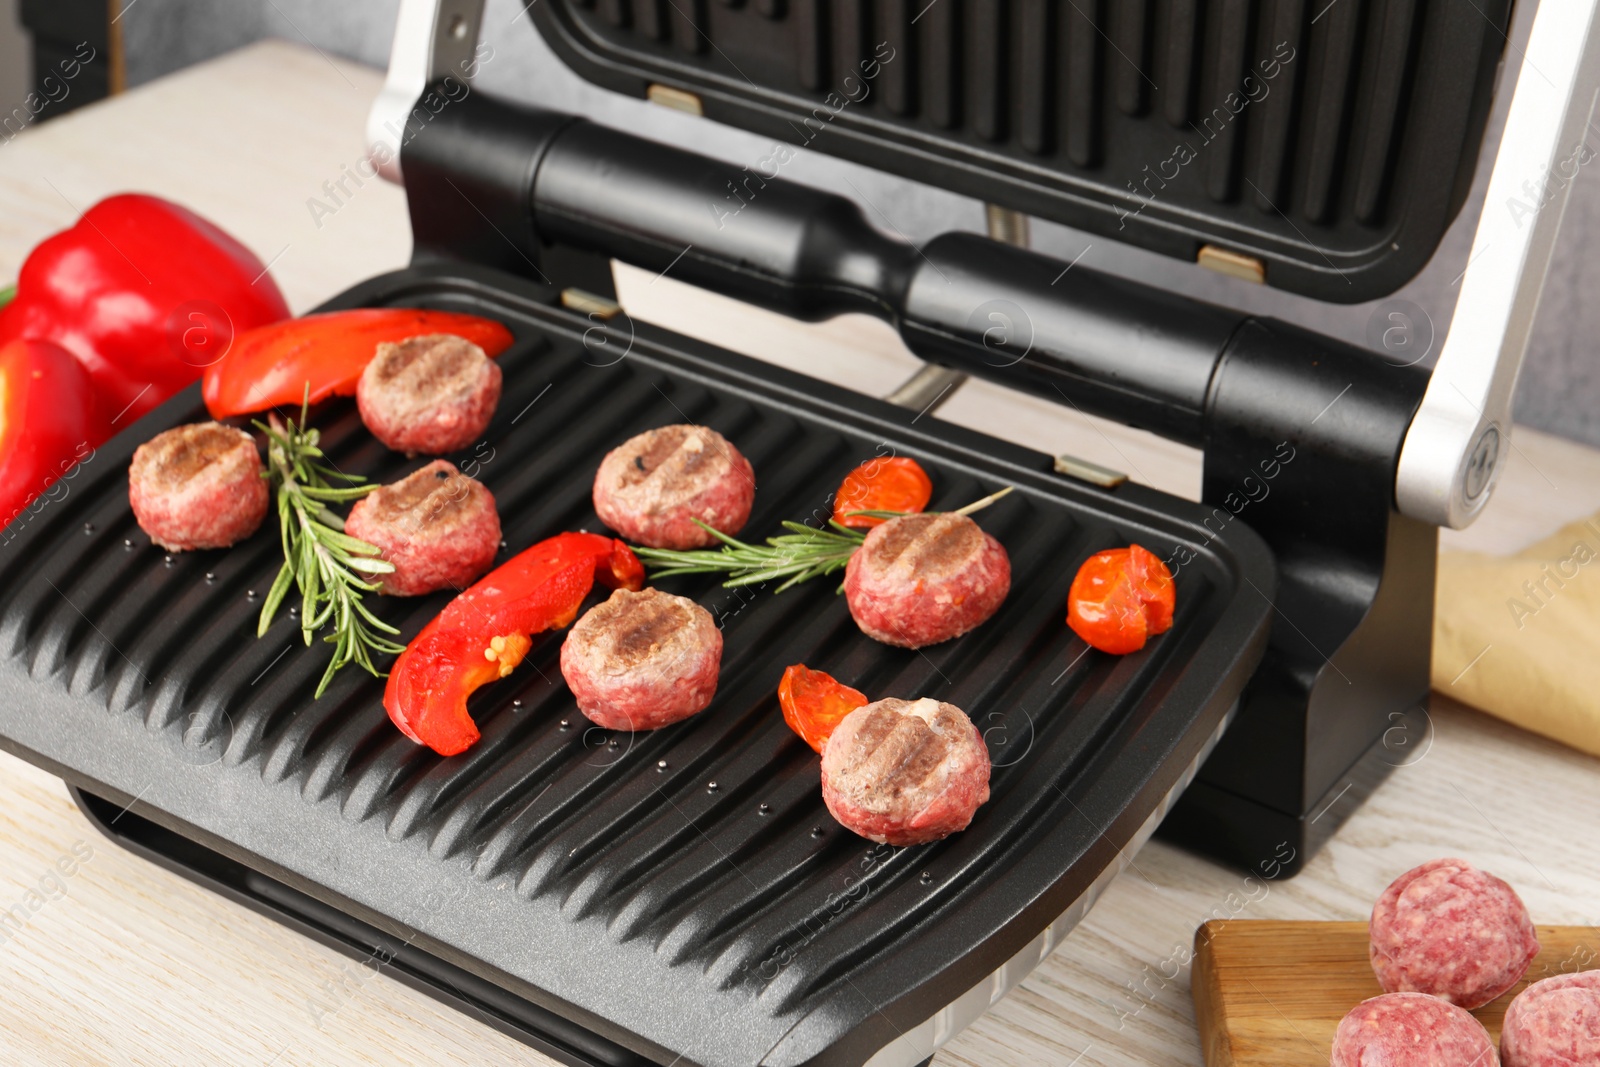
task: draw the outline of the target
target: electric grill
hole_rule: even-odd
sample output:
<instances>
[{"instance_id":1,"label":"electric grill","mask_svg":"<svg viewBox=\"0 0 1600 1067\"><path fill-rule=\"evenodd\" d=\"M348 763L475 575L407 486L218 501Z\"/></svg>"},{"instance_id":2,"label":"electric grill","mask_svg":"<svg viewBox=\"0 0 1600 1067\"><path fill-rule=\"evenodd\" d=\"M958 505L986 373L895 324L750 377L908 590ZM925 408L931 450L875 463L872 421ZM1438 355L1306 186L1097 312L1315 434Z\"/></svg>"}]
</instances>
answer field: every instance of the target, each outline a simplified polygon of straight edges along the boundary
<instances>
[{"instance_id":1,"label":"electric grill","mask_svg":"<svg viewBox=\"0 0 1600 1067\"><path fill-rule=\"evenodd\" d=\"M1432 377L1319 336L962 233L915 248L877 232L848 200L561 115L463 92L483 5L469 0L404 0L388 82L370 126L374 163L407 185L417 249L412 267L345 292L326 308L397 305L474 311L511 326L504 399L484 443L454 459L496 493L509 549L595 522L588 489L603 451L647 427L693 420L736 440L759 474L752 534L822 509L843 473L870 454L912 454L933 474L938 509L1014 484L981 519L1012 554L1014 591L997 617L964 638L915 653L867 641L824 581L776 595L685 577L662 584L704 602L724 629L727 652L716 702L688 723L643 735L592 728L557 679L558 639L540 639L522 669L473 700L484 740L450 760L411 744L386 720L379 681L349 669L313 701L326 650L303 648L293 619L253 636L280 549L270 530L228 551L165 556L138 531L126 499L126 466L138 442L204 414L196 389L175 397L84 464L69 495L12 532L0 563L0 746L65 777L87 816L126 846L412 982L570 1064L919 1064L1053 950L1157 824L1181 842L1276 877L1292 873L1383 775L1386 736L1426 694L1436 526L1468 522L1487 498L1509 420L1509 397L1564 197L1509 223L1492 206L1581 147L1600 78L1591 1L1540 10L1497 166L1456 323ZM1005 212L1023 210L1328 300L1392 291L1427 259L1463 197L1481 135L1508 10L1491 0L1339 0L1315 14L1298 3L1087 3L861 0L543 0L529 14L566 62L600 84L981 196ZM875 847L834 824L821 803L816 756L781 722L773 690L784 665L804 660L872 694L935 695L967 709L991 748L994 793L965 833L919 849ZM613 256L808 320L858 310L885 317L933 368L882 402L627 319L610 284ZM1205 448L1203 503L1179 500L1094 469L922 417L960 371L983 375ZM1173 630L1128 658L1091 652L1061 623L1067 585L1090 552L1136 540L1174 562L1179 609ZM337 466L388 482L413 466L368 436L348 400L314 413ZM379 605L409 638L444 604L434 597ZM1206 138L1192 160L1165 166L1184 130Z\"/></svg>"}]
</instances>

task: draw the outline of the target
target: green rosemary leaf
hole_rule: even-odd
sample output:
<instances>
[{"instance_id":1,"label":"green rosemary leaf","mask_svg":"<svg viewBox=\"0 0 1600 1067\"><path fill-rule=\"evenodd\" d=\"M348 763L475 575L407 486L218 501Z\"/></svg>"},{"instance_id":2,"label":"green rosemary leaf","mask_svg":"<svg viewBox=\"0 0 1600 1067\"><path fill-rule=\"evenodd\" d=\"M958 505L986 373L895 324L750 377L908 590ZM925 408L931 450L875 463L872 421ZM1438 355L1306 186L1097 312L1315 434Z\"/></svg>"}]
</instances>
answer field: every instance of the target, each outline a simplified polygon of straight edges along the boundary
<instances>
[{"instance_id":1,"label":"green rosemary leaf","mask_svg":"<svg viewBox=\"0 0 1600 1067\"><path fill-rule=\"evenodd\" d=\"M263 605L258 626L257 638L265 635L281 603L294 581L294 569L286 562L280 569Z\"/></svg>"},{"instance_id":2,"label":"green rosemary leaf","mask_svg":"<svg viewBox=\"0 0 1600 1067\"><path fill-rule=\"evenodd\" d=\"M859 510L846 513L848 517L863 517L883 519L886 520L900 517L906 513L881 510Z\"/></svg>"}]
</instances>

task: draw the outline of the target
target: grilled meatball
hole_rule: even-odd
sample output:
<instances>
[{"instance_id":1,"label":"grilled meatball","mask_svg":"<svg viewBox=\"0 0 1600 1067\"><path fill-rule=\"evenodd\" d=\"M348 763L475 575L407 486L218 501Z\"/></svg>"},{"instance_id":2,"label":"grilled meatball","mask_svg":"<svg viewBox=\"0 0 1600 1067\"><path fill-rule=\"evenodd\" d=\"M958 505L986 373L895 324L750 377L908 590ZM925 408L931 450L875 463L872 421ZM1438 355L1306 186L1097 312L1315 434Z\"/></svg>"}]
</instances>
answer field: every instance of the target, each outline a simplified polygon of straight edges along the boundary
<instances>
[{"instance_id":1,"label":"grilled meatball","mask_svg":"<svg viewBox=\"0 0 1600 1067\"><path fill-rule=\"evenodd\" d=\"M1540 947L1524 904L1508 884L1460 859L1438 859L1408 871L1389 886L1376 903L1370 921L1370 962L1385 992L1418 992L1435 996L1470 1010L1492 1001L1520 981Z\"/></svg>"},{"instance_id":2,"label":"grilled meatball","mask_svg":"<svg viewBox=\"0 0 1600 1067\"><path fill-rule=\"evenodd\" d=\"M593 490L594 506L601 520L629 540L654 548L683 549L711 546L717 540L691 520L699 519L723 533L735 535L749 518L755 490L753 471L747 459L718 432L694 425L671 425L637 435L609 453L599 466Z\"/></svg>"},{"instance_id":3,"label":"grilled meatball","mask_svg":"<svg viewBox=\"0 0 1600 1067\"><path fill-rule=\"evenodd\" d=\"M1480 1022L1462 1008L1422 993L1390 993L1366 1000L1350 1011L1339 1023L1332 1045L1330 1067L1495 1067L1500 1062L1490 1037Z\"/></svg>"},{"instance_id":4,"label":"grilled meatball","mask_svg":"<svg viewBox=\"0 0 1600 1067\"><path fill-rule=\"evenodd\" d=\"M958 707L928 698L911 701L888 698L858 708L843 719L824 746L821 769L823 797L830 812L846 828L873 841L898 846L921 844L937 840L968 827L977 808L989 798L990 759L976 727Z\"/></svg>"},{"instance_id":5,"label":"grilled meatball","mask_svg":"<svg viewBox=\"0 0 1600 1067\"><path fill-rule=\"evenodd\" d=\"M1512 1001L1506 1012L1502 1029L1500 1051L1504 1067L1572 1067L1579 1064L1600 1064L1600 969L1585 972L1557 975L1529 985Z\"/></svg>"},{"instance_id":6,"label":"grilled meatball","mask_svg":"<svg viewBox=\"0 0 1600 1067\"><path fill-rule=\"evenodd\" d=\"M480 346L448 333L412 337L398 343L379 343L376 356L365 368L357 385L357 404L367 428L389 448L409 454L439 455L466 447L481 436L491 420L501 395L502 371Z\"/></svg>"},{"instance_id":7,"label":"grilled meatball","mask_svg":"<svg viewBox=\"0 0 1600 1067\"><path fill-rule=\"evenodd\" d=\"M173 551L227 547L249 536L258 528L267 511L269 494L258 449L249 433L215 422L179 426L161 433L135 450L129 474L129 499L138 523L156 544Z\"/></svg>"},{"instance_id":8,"label":"grilled meatball","mask_svg":"<svg viewBox=\"0 0 1600 1067\"><path fill-rule=\"evenodd\" d=\"M649 588L636 592L620 589L583 616L569 632L560 651L560 668L583 713L600 726L618 730L649 730L684 720L707 707L717 689L723 641L710 613L691 600Z\"/></svg>"},{"instance_id":9,"label":"grilled meatball","mask_svg":"<svg viewBox=\"0 0 1600 1067\"><path fill-rule=\"evenodd\" d=\"M501 528L493 495L481 483L461 473L446 460L435 460L402 480L379 488L354 504L345 525L347 534L376 545L396 570L379 577L382 592L399 596L413 596L448 588L460 590L487 572L500 545Z\"/></svg>"},{"instance_id":10,"label":"grilled meatball","mask_svg":"<svg viewBox=\"0 0 1600 1067\"><path fill-rule=\"evenodd\" d=\"M844 587L850 612L863 632L882 643L916 649L960 636L984 622L996 612L1010 589L1010 563L1005 549L970 518L950 513L908 515L885 522L873 530L848 562Z\"/></svg>"}]
</instances>

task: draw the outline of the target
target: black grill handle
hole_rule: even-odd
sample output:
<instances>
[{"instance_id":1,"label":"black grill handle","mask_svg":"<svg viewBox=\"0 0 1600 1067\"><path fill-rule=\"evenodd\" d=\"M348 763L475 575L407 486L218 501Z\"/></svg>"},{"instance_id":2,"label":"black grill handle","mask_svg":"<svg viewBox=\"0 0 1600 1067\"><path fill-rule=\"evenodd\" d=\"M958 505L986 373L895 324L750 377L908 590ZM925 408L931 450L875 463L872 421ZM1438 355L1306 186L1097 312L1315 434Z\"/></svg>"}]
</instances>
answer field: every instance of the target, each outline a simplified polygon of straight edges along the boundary
<instances>
[{"instance_id":1,"label":"black grill handle","mask_svg":"<svg viewBox=\"0 0 1600 1067\"><path fill-rule=\"evenodd\" d=\"M849 312L863 312L891 320L902 302L916 256L914 248L878 233L851 200L781 179L767 179L754 172L582 120L567 126L548 148L535 178L532 193L535 224L542 238L587 247L648 270L671 271L671 276L810 322Z\"/></svg>"},{"instance_id":2,"label":"black grill handle","mask_svg":"<svg viewBox=\"0 0 1600 1067\"><path fill-rule=\"evenodd\" d=\"M970 234L946 234L921 249L878 231L849 198L685 151L579 119L502 103L476 91L424 120L416 116L402 157L419 254L454 254L516 269L537 265L553 274L554 250L575 248L652 270L807 321L853 312L870 313L891 323L920 356L1193 445L1203 443L1207 389L1214 369L1243 315Z\"/></svg>"},{"instance_id":3,"label":"black grill handle","mask_svg":"<svg viewBox=\"0 0 1600 1067\"><path fill-rule=\"evenodd\" d=\"M1213 368L1242 315L1059 261L971 234L943 235L921 249L878 232L851 199L660 144L581 120L564 127L545 152L532 189L536 228L542 237L585 247L807 321L850 312L871 313L892 323L917 355L1192 444L1202 442L1206 392Z\"/></svg>"},{"instance_id":4,"label":"black grill handle","mask_svg":"<svg viewBox=\"0 0 1600 1067\"><path fill-rule=\"evenodd\" d=\"M969 233L948 233L924 246L896 324L907 345L922 357L1195 446L1203 445L1209 384L1231 337L1247 316Z\"/></svg>"}]
</instances>

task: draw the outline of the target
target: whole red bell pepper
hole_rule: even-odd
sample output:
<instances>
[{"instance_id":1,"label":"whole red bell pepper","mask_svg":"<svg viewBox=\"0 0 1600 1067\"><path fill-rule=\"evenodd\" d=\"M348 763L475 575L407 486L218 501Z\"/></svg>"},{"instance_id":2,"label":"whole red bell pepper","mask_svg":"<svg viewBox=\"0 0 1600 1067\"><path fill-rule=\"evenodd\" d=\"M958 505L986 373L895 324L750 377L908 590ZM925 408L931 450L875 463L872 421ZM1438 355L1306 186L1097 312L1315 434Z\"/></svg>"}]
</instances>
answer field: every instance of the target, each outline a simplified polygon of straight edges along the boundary
<instances>
[{"instance_id":1,"label":"whole red bell pepper","mask_svg":"<svg viewBox=\"0 0 1600 1067\"><path fill-rule=\"evenodd\" d=\"M277 406L301 404L309 389L309 401L314 404L334 395L353 395L365 366L374 358L378 344L429 334L453 334L476 344L493 358L509 347L513 339L509 330L499 322L463 313L404 308L358 309L312 315L267 326L236 337L225 357L204 370L203 395L210 413L217 419L256 412Z\"/></svg>"},{"instance_id":2,"label":"whole red bell pepper","mask_svg":"<svg viewBox=\"0 0 1600 1067\"><path fill-rule=\"evenodd\" d=\"M391 720L408 738L445 756L456 755L478 741L480 734L467 709L467 698L479 687L510 674L531 647L531 634L570 625L597 578L611 588L640 589L645 574L640 562L623 542L593 533L563 533L524 550L459 595L411 641L392 667L383 701Z\"/></svg>"},{"instance_id":3,"label":"whole red bell pepper","mask_svg":"<svg viewBox=\"0 0 1600 1067\"><path fill-rule=\"evenodd\" d=\"M108 198L91 207L74 226L45 240L28 256L18 277L15 298L0 311L0 343L14 339L50 340L71 352L92 376L103 408L121 429L199 377L203 367L219 358L235 334L289 316L288 306L257 256L216 226L184 208L151 195L127 194Z\"/></svg>"},{"instance_id":4,"label":"whole red bell pepper","mask_svg":"<svg viewBox=\"0 0 1600 1067\"><path fill-rule=\"evenodd\" d=\"M51 342L17 340L0 346L0 524L14 535L16 521L33 504L39 508L65 489L47 492L78 463L92 456L94 448L110 436L107 420L97 404L89 375L71 354Z\"/></svg>"}]
</instances>

